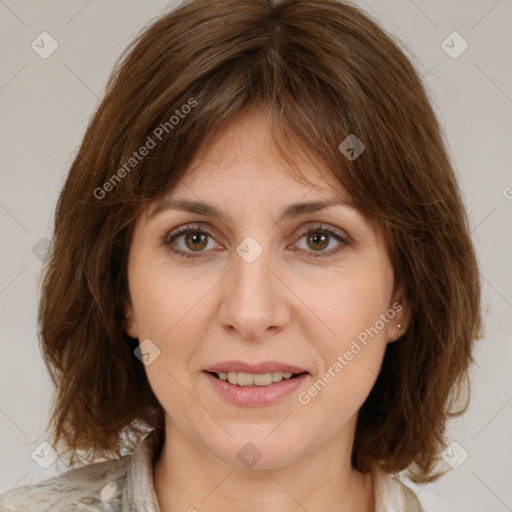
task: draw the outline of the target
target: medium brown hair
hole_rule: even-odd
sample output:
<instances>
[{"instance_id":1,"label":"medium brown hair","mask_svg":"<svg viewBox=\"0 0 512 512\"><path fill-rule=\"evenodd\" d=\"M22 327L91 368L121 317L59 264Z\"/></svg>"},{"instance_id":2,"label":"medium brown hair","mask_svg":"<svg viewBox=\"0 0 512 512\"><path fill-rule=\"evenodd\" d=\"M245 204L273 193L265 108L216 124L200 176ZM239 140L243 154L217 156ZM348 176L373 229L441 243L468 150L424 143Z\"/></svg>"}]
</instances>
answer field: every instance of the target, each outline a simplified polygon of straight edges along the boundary
<instances>
[{"instance_id":1,"label":"medium brown hair","mask_svg":"<svg viewBox=\"0 0 512 512\"><path fill-rule=\"evenodd\" d=\"M481 337L480 282L466 214L442 133L417 72L398 45L356 6L332 0L191 0L151 23L122 55L108 83L105 96L91 120L60 195L56 209L52 249L44 274L39 314L42 353L57 389L49 425L54 445L71 454L70 462L116 457L132 449L150 429L164 430L164 411L151 390L142 363L133 355L138 342L124 334L124 303L128 300L127 261L135 219L154 201L174 189L200 151L233 120L257 105L268 112L270 127L285 160L291 161L301 153L315 157L346 190L355 206L383 232L395 275L395 287L402 286L412 319L403 338L387 346L381 373L359 413L352 455L352 466L364 473L377 464L390 473L409 468L414 482L436 479L435 463L444 444L445 420L466 410L469 397L468 375L474 340ZM351 133L366 145L362 155L351 161L337 147ZM141 156L143 146L152 148Z\"/></svg>"}]
</instances>

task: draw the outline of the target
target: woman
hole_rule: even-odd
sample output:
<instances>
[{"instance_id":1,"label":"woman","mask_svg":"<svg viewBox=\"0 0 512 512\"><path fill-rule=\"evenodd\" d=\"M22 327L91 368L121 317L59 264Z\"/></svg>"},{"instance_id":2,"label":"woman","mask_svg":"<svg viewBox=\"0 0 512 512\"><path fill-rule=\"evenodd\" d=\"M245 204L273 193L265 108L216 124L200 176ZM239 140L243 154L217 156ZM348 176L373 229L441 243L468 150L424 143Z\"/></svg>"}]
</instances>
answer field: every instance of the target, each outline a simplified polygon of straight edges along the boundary
<instances>
[{"instance_id":1,"label":"woman","mask_svg":"<svg viewBox=\"0 0 512 512\"><path fill-rule=\"evenodd\" d=\"M157 20L140 35L117 66L72 166L57 205L52 252L45 273L40 307L41 347L57 391L49 425L54 448L70 462L90 463L35 485L19 487L0 497L0 509L144 511L268 510L421 511L421 505L414 493L394 476L405 469L416 483L437 479L444 469L437 465L447 418L463 412L473 343L480 335L480 283L464 207L440 130L417 72L391 38L355 7L332 0L192 0Z\"/></svg>"}]
</instances>

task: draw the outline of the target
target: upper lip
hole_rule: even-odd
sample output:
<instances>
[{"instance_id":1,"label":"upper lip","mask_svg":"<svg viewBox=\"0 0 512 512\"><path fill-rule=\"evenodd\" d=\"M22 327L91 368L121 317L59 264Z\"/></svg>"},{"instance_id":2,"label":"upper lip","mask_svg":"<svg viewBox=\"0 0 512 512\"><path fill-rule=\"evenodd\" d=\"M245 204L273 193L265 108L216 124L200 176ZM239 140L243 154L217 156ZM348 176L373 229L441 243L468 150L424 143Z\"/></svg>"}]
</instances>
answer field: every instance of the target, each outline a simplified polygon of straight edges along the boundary
<instances>
[{"instance_id":1,"label":"upper lip","mask_svg":"<svg viewBox=\"0 0 512 512\"><path fill-rule=\"evenodd\" d=\"M272 361L266 361L255 364L256 363L248 363L241 361L226 361L212 365L206 368L205 371L214 373L223 372L243 372L255 374L262 374L276 372L299 374L308 371L300 367L280 362Z\"/></svg>"}]
</instances>

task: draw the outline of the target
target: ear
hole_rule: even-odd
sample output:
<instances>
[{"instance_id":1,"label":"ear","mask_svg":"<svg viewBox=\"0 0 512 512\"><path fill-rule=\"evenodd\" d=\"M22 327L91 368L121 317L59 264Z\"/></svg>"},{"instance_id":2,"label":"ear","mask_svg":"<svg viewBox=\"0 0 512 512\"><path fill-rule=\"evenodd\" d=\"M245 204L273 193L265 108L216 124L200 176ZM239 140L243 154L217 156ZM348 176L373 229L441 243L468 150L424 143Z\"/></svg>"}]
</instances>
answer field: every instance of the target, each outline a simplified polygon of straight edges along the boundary
<instances>
[{"instance_id":1,"label":"ear","mask_svg":"<svg viewBox=\"0 0 512 512\"><path fill-rule=\"evenodd\" d=\"M130 301L126 301L124 308L125 313L124 332L132 338L137 339L139 338L138 329L134 313L133 306Z\"/></svg>"},{"instance_id":2,"label":"ear","mask_svg":"<svg viewBox=\"0 0 512 512\"><path fill-rule=\"evenodd\" d=\"M403 288L399 287L395 292L389 305L388 311L394 311L395 315L392 319L390 318L388 329L387 342L391 343L400 339L407 331L411 322L411 310L410 305L403 292Z\"/></svg>"}]
</instances>

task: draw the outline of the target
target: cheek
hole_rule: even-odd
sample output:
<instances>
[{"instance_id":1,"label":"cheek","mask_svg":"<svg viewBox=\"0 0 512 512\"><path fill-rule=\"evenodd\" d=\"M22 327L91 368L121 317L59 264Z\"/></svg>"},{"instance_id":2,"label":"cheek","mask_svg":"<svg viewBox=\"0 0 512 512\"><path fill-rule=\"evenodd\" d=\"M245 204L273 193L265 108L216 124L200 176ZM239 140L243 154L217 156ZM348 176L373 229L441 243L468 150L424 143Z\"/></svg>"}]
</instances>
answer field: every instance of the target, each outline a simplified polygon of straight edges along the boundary
<instances>
[{"instance_id":1,"label":"cheek","mask_svg":"<svg viewBox=\"0 0 512 512\"><path fill-rule=\"evenodd\" d=\"M307 339L311 340L318 355L314 385L306 391L301 403L321 408L335 406L349 414L354 413L363 403L374 384L380 369L387 344L387 332L391 314L387 315L392 283L389 274L377 269L373 271L358 272L354 268L338 275L338 279L332 279L315 287L302 287L302 296L308 297L307 305L312 313L296 316L305 319L301 327Z\"/></svg>"},{"instance_id":2,"label":"cheek","mask_svg":"<svg viewBox=\"0 0 512 512\"><path fill-rule=\"evenodd\" d=\"M175 266L171 268L165 257L158 253L158 257L150 256L146 258L147 264L143 265L141 260L134 260L132 272L130 276L130 289L138 327L142 335L153 339L161 343L167 343L175 338L175 333L183 329L185 325L189 328L197 328L201 323L197 321L201 316L200 308L202 300L214 283L213 278L204 272L200 273L188 271Z\"/></svg>"},{"instance_id":3,"label":"cheek","mask_svg":"<svg viewBox=\"0 0 512 512\"><path fill-rule=\"evenodd\" d=\"M150 365L144 367L150 385L157 399L163 406L167 414L174 418L179 418L178 423L183 421L183 411L187 411L192 423L204 421L199 411L194 406L194 401L185 390L189 388L189 363L194 354L203 335L204 317L201 300L205 294L203 283L177 278L175 274L168 276L169 272L161 268L134 275L132 298L141 340L149 339L158 347L159 355ZM183 423L182 428L188 428Z\"/></svg>"},{"instance_id":4,"label":"cheek","mask_svg":"<svg viewBox=\"0 0 512 512\"><path fill-rule=\"evenodd\" d=\"M297 395L297 418L302 418L305 423L311 425L311 429L322 433L321 438L329 438L335 435L353 420L371 391L379 374L387 344L384 329L380 331L370 330L382 311L380 302L376 301L371 304L365 302L365 307L357 308L352 304L349 308L341 306L341 311L332 311L330 316L324 316L326 322L330 321L336 333L314 338L318 364L316 373L306 388Z\"/></svg>"},{"instance_id":5,"label":"cheek","mask_svg":"<svg viewBox=\"0 0 512 512\"><path fill-rule=\"evenodd\" d=\"M298 281L293 285L298 291L297 295L308 298L303 304L298 306L305 310L301 313L296 312L296 318L303 321L301 327L307 335L323 352L332 356L348 349L352 340L359 339L363 344L366 338L380 341L386 339L388 323L380 321L381 315L385 315L389 305L392 283L384 272L358 272L351 268L346 272L342 272L337 276L330 276L329 281L311 283L306 280ZM374 328L377 323L377 333Z\"/></svg>"}]
</instances>

